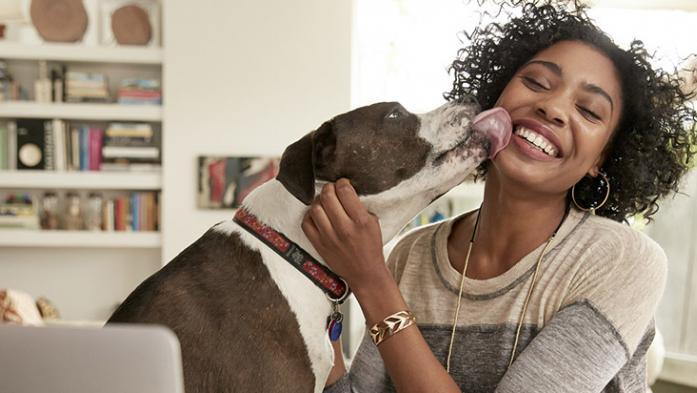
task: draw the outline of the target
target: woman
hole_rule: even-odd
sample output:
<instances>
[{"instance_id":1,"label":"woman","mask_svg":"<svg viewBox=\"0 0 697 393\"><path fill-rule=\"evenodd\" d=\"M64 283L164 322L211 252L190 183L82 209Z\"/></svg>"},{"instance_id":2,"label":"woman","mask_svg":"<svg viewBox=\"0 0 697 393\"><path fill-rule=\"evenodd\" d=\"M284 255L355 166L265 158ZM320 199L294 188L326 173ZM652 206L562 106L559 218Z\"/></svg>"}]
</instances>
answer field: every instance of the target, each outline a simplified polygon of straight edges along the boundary
<instances>
[{"instance_id":1,"label":"woman","mask_svg":"<svg viewBox=\"0 0 697 393\"><path fill-rule=\"evenodd\" d=\"M325 187L303 221L303 229L327 264L350 284L375 337L366 336L347 375L337 343L337 362L327 382L327 392L380 392L396 390L400 392L645 392L645 352L653 337L653 315L665 283L666 257L659 245L621 222L640 213L648 220L658 210L657 199L675 190L692 156L696 113L684 105L689 97L680 90L678 78L650 67L642 43L634 43L628 52L620 49L590 21L580 6L572 11L537 2L523 4L523 14L504 25L491 25L472 36L472 43L452 65L456 78L448 99L456 99L467 91L475 95L484 108L499 106L510 112L515 132L509 145L478 171L485 179L484 201L479 209L447 221L415 230L402 237L384 264L378 221L366 211L345 178Z\"/></svg>"}]
</instances>

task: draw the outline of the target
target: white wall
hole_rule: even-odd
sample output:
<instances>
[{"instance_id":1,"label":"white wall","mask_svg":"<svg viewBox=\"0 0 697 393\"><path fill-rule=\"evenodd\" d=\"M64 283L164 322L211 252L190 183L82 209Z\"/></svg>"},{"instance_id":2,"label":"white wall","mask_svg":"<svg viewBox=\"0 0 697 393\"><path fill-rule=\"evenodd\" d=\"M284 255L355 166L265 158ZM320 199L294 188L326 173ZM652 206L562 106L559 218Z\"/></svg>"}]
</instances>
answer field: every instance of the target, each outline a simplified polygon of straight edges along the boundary
<instances>
[{"instance_id":1,"label":"white wall","mask_svg":"<svg viewBox=\"0 0 697 393\"><path fill-rule=\"evenodd\" d=\"M196 208L196 159L198 155L281 155L283 148L334 115L349 110L350 96L351 1L347 0L309 0L295 1L275 0L200 1L167 1L163 8L165 57L163 90L165 103L163 147L164 179L162 220L163 234L163 260L167 262L218 221L231 218L232 211L203 211Z\"/></svg>"}]
</instances>

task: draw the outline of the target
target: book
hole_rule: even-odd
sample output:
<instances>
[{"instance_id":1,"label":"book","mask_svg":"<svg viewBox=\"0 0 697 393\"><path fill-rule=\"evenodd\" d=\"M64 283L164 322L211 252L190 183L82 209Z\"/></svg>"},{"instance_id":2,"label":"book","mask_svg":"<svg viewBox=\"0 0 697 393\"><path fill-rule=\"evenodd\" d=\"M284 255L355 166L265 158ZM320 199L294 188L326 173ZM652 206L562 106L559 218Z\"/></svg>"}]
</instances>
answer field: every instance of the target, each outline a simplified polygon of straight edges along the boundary
<instances>
[{"instance_id":1,"label":"book","mask_svg":"<svg viewBox=\"0 0 697 393\"><path fill-rule=\"evenodd\" d=\"M9 134L7 122L0 122L0 170L7 170L9 166L8 159Z\"/></svg>"},{"instance_id":2,"label":"book","mask_svg":"<svg viewBox=\"0 0 697 393\"><path fill-rule=\"evenodd\" d=\"M159 148L155 147L129 147L107 146L102 147L102 154L104 158L122 158L145 159L157 159L159 156Z\"/></svg>"},{"instance_id":3,"label":"book","mask_svg":"<svg viewBox=\"0 0 697 393\"><path fill-rule=\"evenodd\" d=\"M102 130L97 128L89 128L89 170L95 171L100 169L102 158L102 153L101 149L102 143Z\"/></svg>"},{"instance_id":4,"label":"book","mask_svg":"<svg viewBox=\"0 0 697 393\"><path fill-rule=\"evenodd\" d=\"M51 121L45 121L44 124L43 136L44 144L44 161L45 161L43 169L48 170L54 170L55 159L54 150L54 144L53 135L54 135L52 123Z\"/></svg>"},{"instance_id":5,"label":"book","mask_svg":"<svg viewBox=\"0 0 697 393\"><path fill-rule=\"evenodd\" d=\"M16 152L16 167L19 170L32 169L45 169L45 155L44 126L45 119L17 119L16 123L17 127Z\"/></svg>"}]
</instances>

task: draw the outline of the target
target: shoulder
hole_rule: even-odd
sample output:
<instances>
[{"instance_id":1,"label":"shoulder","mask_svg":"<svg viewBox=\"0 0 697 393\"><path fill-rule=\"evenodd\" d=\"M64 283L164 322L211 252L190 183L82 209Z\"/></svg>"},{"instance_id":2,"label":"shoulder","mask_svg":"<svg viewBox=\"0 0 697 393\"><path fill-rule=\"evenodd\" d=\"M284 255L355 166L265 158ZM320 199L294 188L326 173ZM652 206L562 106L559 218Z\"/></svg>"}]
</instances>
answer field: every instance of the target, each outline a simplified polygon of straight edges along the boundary
<instances>
[{"instance_id":1,"label":"shoulder","mask_svg":"<svg viewBox=\"0 0 697 393\"><path fill-rule=\"evenodd\" d=\"M642 232L627 225L603 217L589 215L572 236L572 243L578 254L578 260L583 262L587 269L597 269L609 273L614 272L628 278L651 278L654 282L656 278L662 279L666 276L667 264L667 258L665 252L659 244Z\"/></svg>"}]
</instances>

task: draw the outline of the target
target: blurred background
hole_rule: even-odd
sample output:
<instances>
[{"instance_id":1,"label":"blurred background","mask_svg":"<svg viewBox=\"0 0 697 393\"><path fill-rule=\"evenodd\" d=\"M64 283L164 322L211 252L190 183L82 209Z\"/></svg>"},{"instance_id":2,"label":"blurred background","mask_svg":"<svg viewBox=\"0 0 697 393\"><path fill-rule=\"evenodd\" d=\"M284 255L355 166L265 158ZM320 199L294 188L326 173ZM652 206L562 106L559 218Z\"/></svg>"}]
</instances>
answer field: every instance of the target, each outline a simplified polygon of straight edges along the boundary
<instances>
[{"instance_id":1,"label":"blurred background","mask_svg":"<svg viewBox=\"0 0 697 393\"><path fill-rule=\"evenodd\" d=\"M40 301L43 317L67 323L102 323L129 292L217 222L231 218L240 199L256 184L273 175L283 148L337 113L378 101L399 101L412 112L428 111L443 103L453 80L446 70L462 44L462 30L470 30L479 20L476 1L370 0L235 1L79 0L0 0L0 288L13 297ZM683 193L666 200L652 225L634 224L660 243L669 257L669 282L656 318L663 341L656 392L697 392L697 208L694 173L684 180ZM623 47L638 37L655 53L655 65L664 67L688 66L697 47L692 28L697 25L697 0L595 0L589 14ZM477 207L482 196L481 185L460 185L411 223L418 226ZM354 303L347 311L352 319L345 346L351 354L363 333L360 312Z\"/></svg>"}]
</instances>

